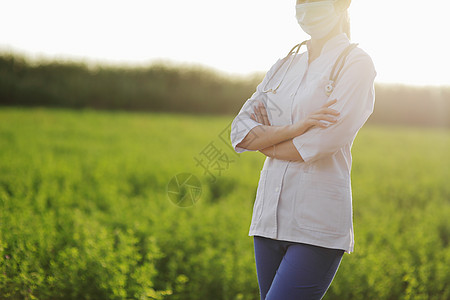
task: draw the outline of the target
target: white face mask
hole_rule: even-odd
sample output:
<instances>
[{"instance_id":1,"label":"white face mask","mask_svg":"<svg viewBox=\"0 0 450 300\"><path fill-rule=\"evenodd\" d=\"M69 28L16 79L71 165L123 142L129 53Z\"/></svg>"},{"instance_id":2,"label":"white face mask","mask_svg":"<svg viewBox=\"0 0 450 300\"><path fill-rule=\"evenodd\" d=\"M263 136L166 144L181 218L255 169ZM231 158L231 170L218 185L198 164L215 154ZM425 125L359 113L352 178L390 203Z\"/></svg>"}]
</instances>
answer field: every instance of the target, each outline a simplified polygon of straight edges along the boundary
<instances>
[{"instance_id":1,"label":"white face mask","mask_svg":"<svg viewBox=\"0 0 450 300\"><path fill-rule=\"evenodd\" d=\"M296 17L299 24L305 33L309 35L314 39L320 39L326 36L336 25L339 21L341 17L341 13L336 12L334 5L335 1L333 0L329 0L325 1L320 1L316 2L304 3L296 5Z\"/></svg>"}]
</instances>

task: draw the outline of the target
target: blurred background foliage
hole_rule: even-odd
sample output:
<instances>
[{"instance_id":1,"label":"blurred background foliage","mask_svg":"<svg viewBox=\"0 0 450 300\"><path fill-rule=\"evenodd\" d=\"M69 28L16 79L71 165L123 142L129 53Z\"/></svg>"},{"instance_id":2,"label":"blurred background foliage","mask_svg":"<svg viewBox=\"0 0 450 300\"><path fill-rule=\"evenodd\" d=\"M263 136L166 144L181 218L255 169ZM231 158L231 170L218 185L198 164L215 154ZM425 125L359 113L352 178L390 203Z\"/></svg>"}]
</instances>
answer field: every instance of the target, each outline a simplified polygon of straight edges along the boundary
<instances>
[{"instance_id":1,"label":"blurred background foliage","mask_svg":"<svg viewBox=\"0 0 450 300\"><path fill-rule=\"evenodd\" d=\"M261 153L235 154L226 139L231 120L261 80L261 74L250 77L229 77L204 68L159 64L142 68L93 66L72 62L30 62L20 57L3 55L0 59L0 299L94 299L259 300L252 239L247 236L257 184L264 157ZM427 299L450 300L450 184L449 87L412 87L397 85L377 85L377 99L375 112L359 134L353 147L352 182L356 244L354 253L345 257L325 299ZM202 184L202 194L195 206L184 208L174 205L167 196L167 185L176 174L188 172L197 176ZM221 172L215 172L216 182L194 160L211 142L231 163Z\"/></svg>"},{"instance_id":2,"label":"blurred background foliage","mask_svg":"<svg viewBox=\"0 0 450 300\"><path fill-rule=\"evenodd\" d=\"M0 108L0 268L0 299L165 299L184 300L259 299L252 238L247 236L258 178L265 157L259 153L235 154L218 136L229 124L230 116L197 116L178 114L36 108ZM352 182L356 246L354 254L346 254L326 299L434 299L445 300L450 298L450 220L450 168L450 136L447 129L426 129L367 125L359 133L353 148ZM167 194L167 184L177 173L193 173L202 183L202 195L194 206L184 208L173 205ZM216 177L216 182L194 160L211 142L233 162L220 172L210 169Z\"/></svg>"},{"instance_id":3,"label":"blurred background foliage","mask_svg":"<svg viewBox=\"0 0 450 300\"><path fill-rule=\"evenodd\" d=\"M167 63L161 63L143 67L91 66L79 62L49 61L31 62L22 57L4 53L0 58L0 105L43 106L78 108L89 108L115 110L128 110L177 112L197 114L233 114L238 112L244 100L251 96L257 85L263 78L262 74L237 77L228 76L207 68L198 66L186 66ZM436 87L430 86L418 87L388 84L376 84L376 108L368 122L380 124L396 124L441 127L450 127L450 87Z\"/></svg>"}]
</instances>

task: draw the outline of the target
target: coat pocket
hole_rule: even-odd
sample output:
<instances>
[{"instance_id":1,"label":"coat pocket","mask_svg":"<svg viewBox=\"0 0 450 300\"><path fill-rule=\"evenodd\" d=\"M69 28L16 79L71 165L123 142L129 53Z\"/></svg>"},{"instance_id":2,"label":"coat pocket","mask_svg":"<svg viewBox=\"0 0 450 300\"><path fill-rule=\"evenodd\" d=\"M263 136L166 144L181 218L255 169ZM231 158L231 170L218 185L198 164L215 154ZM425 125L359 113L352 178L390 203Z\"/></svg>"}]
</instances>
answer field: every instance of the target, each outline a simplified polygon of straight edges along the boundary
<instances>
[{"instance_id":1,"label":"coat pocket","mask_svg":"<svg viewBox=\"0 0 450 300\"><path fill-rule=\"evenodd\" d=\"M256 224L261 218L263 209L265 193L265 189L267 173L267 170L262 170L260 174L260 177L257 189L255 202L254 203L253 209L252 224L256 225Z\"/></svg>"},{"instance_id":2,"label":"coat pocket","mask_svg":"<svg viewBox=\"0 0 450 300\"><path fill-rule=\"evenodd\" d=\"M327 233L341 234L345 234L349 232L351 225L352 206L351 189L350 182L344 179L328 177L320 174L308 173L304 173L295 198L294 213L294 217L297 224L300 227Z\"/></svg>"}]
</instances>

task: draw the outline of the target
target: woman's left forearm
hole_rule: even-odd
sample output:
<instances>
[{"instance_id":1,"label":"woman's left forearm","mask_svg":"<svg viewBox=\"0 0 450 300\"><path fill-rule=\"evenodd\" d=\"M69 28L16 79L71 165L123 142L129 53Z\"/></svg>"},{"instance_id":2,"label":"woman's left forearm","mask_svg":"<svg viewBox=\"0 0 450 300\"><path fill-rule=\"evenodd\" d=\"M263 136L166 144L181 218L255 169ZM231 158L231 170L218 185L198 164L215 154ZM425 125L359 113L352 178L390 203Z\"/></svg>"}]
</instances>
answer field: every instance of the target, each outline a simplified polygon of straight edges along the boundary
<instances>
[{"instance_id":1,"label":"woman's left forearm","mask_svg":"<svg viewBox=\"0 0 450 300\"><path fill-rule=\"evenodd\" d=\"M292 141L292 139L289 140L285 141L269 147L259 150L259 152L260 152L269 157L270 157L282 160L291 161L298 161L302 163L303 159L297 150Z\"/></svg>"}]
</instances>

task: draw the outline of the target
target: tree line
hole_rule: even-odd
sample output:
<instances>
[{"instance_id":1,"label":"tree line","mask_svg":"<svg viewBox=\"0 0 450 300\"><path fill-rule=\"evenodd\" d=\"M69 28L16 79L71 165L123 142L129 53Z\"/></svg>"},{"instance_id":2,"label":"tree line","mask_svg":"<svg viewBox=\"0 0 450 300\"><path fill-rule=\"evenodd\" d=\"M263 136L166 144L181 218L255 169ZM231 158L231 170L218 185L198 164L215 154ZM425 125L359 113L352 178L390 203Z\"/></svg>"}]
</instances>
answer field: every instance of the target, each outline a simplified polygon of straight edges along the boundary
<instances>
[{"instance_id":1,"label":"tree line","mask_svg":"<svg viewBox=\"0 0 450 300\"><path fill-rule=\"evenodd\" d=\"M251 96L257 85L263 79L263 74L256 74L244 77L231 77L204 67L196 66L184 66L165 63L159 63L142 67L108 66L104 65L92 66L79 62L45 61L34 63L16 55L4 54L0 56L0 105L25 106L45 106L56 107L165 112L179 112L197 114L236 114L245 100ZM446 127L450 127L450 86L432 87L420 87L401 85L376 84L376 104L374 114L369 118L369 123Z\"/></svg>"}]
</instances>

